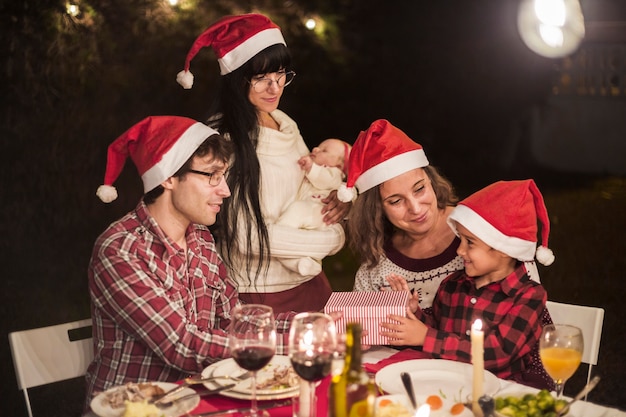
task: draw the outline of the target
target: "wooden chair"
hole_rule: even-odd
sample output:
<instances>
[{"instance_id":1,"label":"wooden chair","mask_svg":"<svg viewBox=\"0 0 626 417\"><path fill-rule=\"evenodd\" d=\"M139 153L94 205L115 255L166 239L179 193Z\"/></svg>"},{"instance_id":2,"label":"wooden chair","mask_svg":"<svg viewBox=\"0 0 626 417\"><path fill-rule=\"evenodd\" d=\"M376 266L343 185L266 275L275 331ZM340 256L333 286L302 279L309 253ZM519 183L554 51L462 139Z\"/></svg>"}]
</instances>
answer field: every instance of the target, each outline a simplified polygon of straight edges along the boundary
<instances>
[{"instance_id":1,"label":"wooden chair","mask_svg":"<svg viewBox=\"0 0 626 417\"><path fill-rule=\"evenodd\" d=\"M68 323L9 333L9 341L16 374L18 388L23 391L29 416L33 416L27 389L34 387L81 376L85 374L88 366L93 357L93 345L91 333L92 319L86 319Z\"/></svg>"},{"instance_id":2,"label":"wooden chair","mask_svg":"<svg viewBox=\"0 0 626 417\"><path fill-rule=\"evenodd\" d=\"M546 306L554 323L572 325L578 327L582 330L584 342L584 348L582 358L582 362L588 365L588 370L587 383L591 380L592 367L597 364L601 339L604 315L604 309L595 307L562 303L552 301L548 301Z\"/></svg>"}]
</instances>

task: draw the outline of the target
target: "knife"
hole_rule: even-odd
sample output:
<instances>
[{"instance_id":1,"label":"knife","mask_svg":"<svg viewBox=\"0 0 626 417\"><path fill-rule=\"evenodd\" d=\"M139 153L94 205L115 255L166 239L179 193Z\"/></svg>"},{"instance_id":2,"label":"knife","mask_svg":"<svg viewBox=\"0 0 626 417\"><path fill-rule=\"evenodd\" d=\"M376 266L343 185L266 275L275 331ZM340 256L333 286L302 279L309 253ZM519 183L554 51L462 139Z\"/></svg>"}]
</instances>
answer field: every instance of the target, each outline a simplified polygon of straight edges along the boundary
<instances>
[{"instance_id":1,"label":"knife","mask_svg":"<svg viewBox=\"0 0 626 417\"><path fill-rule=\"evenodd\" d=\"M404 372L401 372L401 379L414 410L418 409L417 408L417 405L412 383L411 377L408 373Z\"/></svg>"},{"instance_id":2,"label":"knife","mask_svg":"<svg viewBox=\"0 0 626 417\"><path fill-rule=\"evenodd\" d=\"M244 413L250 411L250 406L233 409L212 411L207 413L193 414L187 414L187 416L200 417L206 417L223 415L227 415L239 413ZM286 401L272 402L271 403L263 404L257 407L259 411L275 408L283 407L291 404L291 399Z\"/></svg>"}]
</instances>

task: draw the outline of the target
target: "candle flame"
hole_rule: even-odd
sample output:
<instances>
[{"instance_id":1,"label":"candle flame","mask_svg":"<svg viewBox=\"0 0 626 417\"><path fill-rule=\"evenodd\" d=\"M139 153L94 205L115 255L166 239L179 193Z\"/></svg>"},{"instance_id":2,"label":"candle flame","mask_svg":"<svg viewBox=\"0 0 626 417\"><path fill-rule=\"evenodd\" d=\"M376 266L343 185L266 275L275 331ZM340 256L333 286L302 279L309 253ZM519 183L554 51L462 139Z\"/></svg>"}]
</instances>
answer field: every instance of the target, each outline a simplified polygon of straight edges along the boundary
<instances>
[{"instance_id":1,"label":"candle flame","mask_svg":"<svg viewBox=\"0 0 626 417\"><path fill-rule=\"evenodd\" d=\"M418 408L414 416L415 417L429 417L430 413L430 407L428 404L424 404Z\"/></svg>"},{"instance_id":2,"label":"candle flame","mask_svg":"<svg viewBox=\"0 0 626 417\"><path fill-rule=\"evenodd\" d=\"M473 324L472 327L472 329L476 331L480 331L482 328L482 320L480 319L476 319Z\"/></svg>"}]
</instances>

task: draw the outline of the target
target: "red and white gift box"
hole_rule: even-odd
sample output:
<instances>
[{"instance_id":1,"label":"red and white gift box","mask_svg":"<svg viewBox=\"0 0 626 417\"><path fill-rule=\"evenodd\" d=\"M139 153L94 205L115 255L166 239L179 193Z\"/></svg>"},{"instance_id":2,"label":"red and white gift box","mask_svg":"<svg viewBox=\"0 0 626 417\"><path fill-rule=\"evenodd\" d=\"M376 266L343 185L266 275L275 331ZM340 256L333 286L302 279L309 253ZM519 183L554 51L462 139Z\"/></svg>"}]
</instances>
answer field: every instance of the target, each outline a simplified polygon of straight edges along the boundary
<instances>
[{"instance_id":1,"label":"red and white gift box","mask_svg":"<svg viewBox=\"0 0 626 417\"><path fill-rule=\"evenodd\" d=\"M362 343L368 345L383 345L388 344L387 337L379 336L380 322L390 322L386 317L390 314L405 316L409 296L409 292L397 291L377 291L373 292L333 292L331 295L324 308L325 313L340 311L343 313L343 317L336 321L336 326L339 333L345 333L346 323L353 322L357 322L361 323L363 329L368 331L368 335L362 339Z\"/></svg>"}]
</instances>

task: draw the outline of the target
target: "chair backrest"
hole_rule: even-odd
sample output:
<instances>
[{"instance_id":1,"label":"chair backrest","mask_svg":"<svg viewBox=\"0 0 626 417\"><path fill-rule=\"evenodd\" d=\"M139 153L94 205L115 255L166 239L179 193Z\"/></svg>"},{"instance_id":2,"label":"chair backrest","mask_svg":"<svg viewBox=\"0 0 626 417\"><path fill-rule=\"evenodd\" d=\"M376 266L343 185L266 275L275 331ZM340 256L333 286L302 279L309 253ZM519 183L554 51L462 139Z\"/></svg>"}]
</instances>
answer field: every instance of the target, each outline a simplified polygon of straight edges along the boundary
<instances>
[{"instance_id":1,"label":"chair backrest","mask_svg":"<svg viewBox=\"0 0 626 417\"><path fill-rule=\"evenodd\" d=\"M93 358L93 343L91 333L92 319L85 319L68 323L9 333L9 341L16 374L18 388L24 392L29 414L32 417L32 413L28 396L27 389L38 386L81 376L85 374L88 366ZM87 336L79 334L83 331L88 329Z\"/></svg>"},{"instance_id":2,"label":"chair backrest","mask_svg":"<svg viewBox=\"0 0 626 417\"><path fill-rule=\"evenodd\" d=\"M604 315L604 309L596 307L561 303L552 301L548 301L546 306L554 323L575 325L582 330L584 342L584 348L582 358L582 362L589 365L587 381L588 383L591 377L592 366L597 364L599 352L602 330Z\"/></svg>"}]
</instances>

